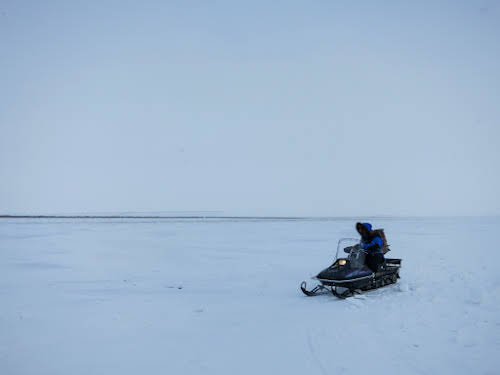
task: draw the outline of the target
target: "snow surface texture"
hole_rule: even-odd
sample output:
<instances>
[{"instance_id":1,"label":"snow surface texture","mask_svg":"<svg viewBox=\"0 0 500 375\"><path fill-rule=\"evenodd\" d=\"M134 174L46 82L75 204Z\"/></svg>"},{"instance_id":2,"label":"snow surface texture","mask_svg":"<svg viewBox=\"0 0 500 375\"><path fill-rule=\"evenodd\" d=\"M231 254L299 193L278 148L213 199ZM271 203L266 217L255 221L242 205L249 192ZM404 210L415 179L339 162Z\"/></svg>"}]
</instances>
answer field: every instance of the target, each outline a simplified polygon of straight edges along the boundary
<instances>
[{"instance_id":1,"label":"snow surface texture","mask_svg":"<svg viewBox=\"0 0 500 375\"><path fill-rule=\"evenodd\" d=\"M432 374L498 374L498 355L500 351L500 285L498 237L500 233L500 218L424 219L373 219L374 227L384 227L392 249L390 256L403 258L402 278L394 285L343 301L329 295L308 298L299 291L300 281L308 279L330 263L335 253L337 238L355 235L354 220L295 220L291 221L227 220L22 220L4 219L0 221L0 374L86 374L363 374Z\"/></svg>"}]
</instances>

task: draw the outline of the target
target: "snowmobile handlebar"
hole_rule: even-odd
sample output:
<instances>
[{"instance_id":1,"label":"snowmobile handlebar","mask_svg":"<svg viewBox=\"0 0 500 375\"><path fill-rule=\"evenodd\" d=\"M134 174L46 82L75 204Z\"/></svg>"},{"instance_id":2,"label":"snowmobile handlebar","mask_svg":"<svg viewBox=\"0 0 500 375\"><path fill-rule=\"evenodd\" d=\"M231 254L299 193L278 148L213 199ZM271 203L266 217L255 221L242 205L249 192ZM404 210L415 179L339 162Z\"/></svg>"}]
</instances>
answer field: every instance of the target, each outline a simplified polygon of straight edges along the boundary
<instances>
[{"instance_id":1,"label":"snowmobile handlebar","mask_svg":"<svg viewBox=\"0 0 500 375\"><path fill-rule=\"evenodd\" d=\"M344 247L344 252L346 253L350 253L355 250L359 250L360 249L360 245L358 244L353 246L349 246L345 248Z\"/></svg>"}]
</instances>

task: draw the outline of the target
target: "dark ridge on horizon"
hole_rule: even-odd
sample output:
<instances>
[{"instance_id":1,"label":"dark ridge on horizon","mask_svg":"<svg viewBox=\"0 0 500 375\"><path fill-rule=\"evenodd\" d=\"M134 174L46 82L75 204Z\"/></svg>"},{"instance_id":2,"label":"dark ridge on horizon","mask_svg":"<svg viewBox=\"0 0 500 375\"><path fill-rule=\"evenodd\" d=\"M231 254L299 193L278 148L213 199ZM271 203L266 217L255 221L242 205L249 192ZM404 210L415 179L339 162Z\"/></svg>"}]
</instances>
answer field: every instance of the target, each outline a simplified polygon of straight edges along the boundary
<instances>
[{"instance_id":1,"label":"dark ridge on horizon","mask_svg":"<svg viewBox=\"0 0 500 375\"><path fill-rule=\"evenodd\" d=\"M173 215L171 216L163 215L82 215L12 215L4 214L0 215L0 219L92 219L102 219L106 220L127 219L138 220L142 219L157 220L250 220L275 221L279 220L286 221L300 220L315 221L362 220L397 220L420 219L426 218L429 219L436 219L455 218L459 217L464 218L491 217L496 217L500 218L500 215L460 215L416 216L410 215L406 216L390 215L354 216L245 216L227 215L223 216L209 215Z\"/></svg>"},{"instance_id":2,"label":"dark ridge on horizon","mask_svg":"<svg viewBox=\"0 0 500 375\"><path fill-rule=\"evenodd\" d=\"M237 219L272 220L298 220L328 218L326 217L310 217L288 216L216 216L210 215L204 216L200 215L182 216L146 215L142 216L138 215L0 215L0 219Z\"/></svg>"}]
</instances>

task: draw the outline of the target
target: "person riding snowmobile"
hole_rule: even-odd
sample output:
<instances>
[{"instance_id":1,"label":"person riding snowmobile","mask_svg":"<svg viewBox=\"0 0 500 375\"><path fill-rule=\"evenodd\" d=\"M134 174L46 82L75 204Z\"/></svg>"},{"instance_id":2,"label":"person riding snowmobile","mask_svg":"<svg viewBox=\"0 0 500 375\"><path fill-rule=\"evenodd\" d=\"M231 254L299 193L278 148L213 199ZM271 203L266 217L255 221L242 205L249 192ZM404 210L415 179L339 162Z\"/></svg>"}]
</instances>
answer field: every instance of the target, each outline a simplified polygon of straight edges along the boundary
<instances>
[{"instance_id":1,"label":"person riding snowmobile","mask_svg":"<svg viewBox=\"0 0 500 375\"><path fill-rule=\"evenodd\" d=\"M366 252L365 261L366 265L374 272L376 273L381 265L384 263L384 256L381 250L383 246L383 242L382 238L378 234L378 233L372 230L372 225L369 223L362 223L358 222L356 225L356 229L361 236L361 248Z\"/></svg>"}]
</instances>

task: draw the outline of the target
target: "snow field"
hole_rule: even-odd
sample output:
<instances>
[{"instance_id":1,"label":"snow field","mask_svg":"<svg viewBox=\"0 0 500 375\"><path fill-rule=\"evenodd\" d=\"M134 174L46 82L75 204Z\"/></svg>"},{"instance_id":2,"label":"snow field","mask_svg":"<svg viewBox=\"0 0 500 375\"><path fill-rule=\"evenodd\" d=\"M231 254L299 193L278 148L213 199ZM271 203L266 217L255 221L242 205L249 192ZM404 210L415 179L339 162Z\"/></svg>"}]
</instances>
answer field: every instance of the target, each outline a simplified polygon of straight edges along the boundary
<instances>
[{"instance_id":1,"label":"snow field","mask_svg":"<svg viewBox=\"0 0 500 375\"><path fill-rule=\"evenodd\" d=\"M300 281L309 279L331 262L339 237L355 237L354 219L272 221L268 220L0 220L0 374L135 374L139 373L226 374L288 373L293 374L358 374L367 370L372 374L393 373L416 374L497 374L496 358L500 350L500 277L497 270L500 259L496 238L500 232L500 218L386 218L371 220L375 227L384 227L392 249L388 256L403 258L402 278L394 285L343 301L331 296L306 297L299 290Z\"/></svg>"}]
</instances>

